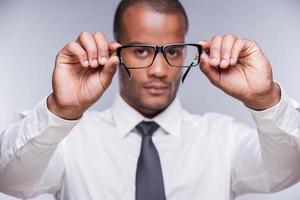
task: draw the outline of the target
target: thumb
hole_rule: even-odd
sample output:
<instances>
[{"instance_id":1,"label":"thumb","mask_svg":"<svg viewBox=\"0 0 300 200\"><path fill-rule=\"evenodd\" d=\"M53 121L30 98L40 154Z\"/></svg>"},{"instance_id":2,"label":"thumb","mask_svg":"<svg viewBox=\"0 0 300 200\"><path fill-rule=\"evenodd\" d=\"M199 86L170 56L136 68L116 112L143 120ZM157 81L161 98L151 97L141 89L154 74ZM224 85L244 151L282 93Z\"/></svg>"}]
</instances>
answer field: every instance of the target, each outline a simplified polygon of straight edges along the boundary
<instances>
[{"instance_id":1,"label":"thumb","mask_svg":"<svg viewBox=\"0 0 300 200\"><path fill-rule=\"evenodd\" d=\"M109 49L110 55L115 55L116 53L117 48L122 46L121 45L121 44L117 42L113 41L114 42L109 43Z\"/></svg>"},{"instance_id":2,"label":"thumb","mask_svg":"<svg viewBox=\"0 0 300 200\"><path fill-rule=\"evenodd\" d=\"M201 45L204 52L208 54L209 54L210 50L210 45L211 45L210 41L209 41L204 40L200 41L197 43Z\"/></svg>"},{"instance_id":3,"label":"thumb","mask_svg":"<svg viewBox=\"0 0 300 200\"><path fill-rule=\"evenodd\" d=\"M208 56L204 51L201 55L200 59L201 63L200 66L200 70L204 73L211 83L215 85L215 86L219 86L220 80L220 69L214 67L209 64L209 58Z\"/></svg>"},{"instance_id":4,"label":"thumb","mask_svg":"<svg viewBox=\"0 0 300 200\"><path fill-rule=\"evenodd\" d=\"M100 72L99 73L100 78L100 82L103 88L103 90L106 90L111 83L111 82L116 71L117 66L119 63L119 58L116 56L111 56L104 66L102 68Z\"/></svg>"}]
</instances>

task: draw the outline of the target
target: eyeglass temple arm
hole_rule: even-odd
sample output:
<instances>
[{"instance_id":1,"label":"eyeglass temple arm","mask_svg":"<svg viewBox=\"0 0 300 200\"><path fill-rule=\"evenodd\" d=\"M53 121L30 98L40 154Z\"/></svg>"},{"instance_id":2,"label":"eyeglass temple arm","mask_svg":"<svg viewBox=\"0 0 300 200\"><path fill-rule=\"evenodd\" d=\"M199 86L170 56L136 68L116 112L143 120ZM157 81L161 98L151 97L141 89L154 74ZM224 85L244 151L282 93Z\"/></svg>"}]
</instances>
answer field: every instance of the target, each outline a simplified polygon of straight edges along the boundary
<instances>
[{"instance_id":1,"label":"eyeglass temple arm","mask_svg":"<svg viewBox=\"0 0 300 200\"><path fill-rule=\"evenodd\" d=\"M186 78L189 71L190 71L191 67L187 67L189 68L184 72L182 79L182 84L183 84Z\"/></svg>"},{"instance_id":2,"label":"eyeglass temple arm","mask_svg":"<svg viewBox=\"0 0 300 200\"><path fill-rule=\"evenodd\" d=\"M189 65L188 69L184 72L182 79L182 84L183 84L191 68L194 64L194 63L198 61L196 60L195 60Z\"/></svg>"},{"instance_id":3,"label":"eyeglass temple arm","mask_svg":"<svg viewBox=\"0 0 300 200\"><path fill-rule=\"evenodd\" d=\"M129 70L130 69L127 69L125 65L122 63L119 64L122 65L123 68L126 72L129 78L130 81L132 78L131 74Z\"/></svg>"}]
</instances>

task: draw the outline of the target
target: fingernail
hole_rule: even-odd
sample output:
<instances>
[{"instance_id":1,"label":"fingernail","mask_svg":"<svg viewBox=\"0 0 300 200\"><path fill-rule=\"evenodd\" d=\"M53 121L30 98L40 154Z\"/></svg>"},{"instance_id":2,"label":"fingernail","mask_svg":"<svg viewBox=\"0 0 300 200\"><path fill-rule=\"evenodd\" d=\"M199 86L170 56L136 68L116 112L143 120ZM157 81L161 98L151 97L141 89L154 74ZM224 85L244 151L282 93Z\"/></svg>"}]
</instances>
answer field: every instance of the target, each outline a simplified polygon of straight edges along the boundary
<instances>
[{"instance_id":1,"label":"fingernail","mask_svg":"<svg viewBox=\"0 0 300 200\"><path fill-rule=\"evenodd\" d=\"M227 61L224 59L223 58L220 64L220 65L225 66L227 65Z\"/></svg>"},{"instance_id":2,"label":"fingernail","mask_svg":"<svg viewBox=\"0 0 300 200\"><path fill-rule=\"evenodd\" d=\"M89 64L90 63L86 60L83 62L84 66L88 66Z\"/></svg>"},{"instance_id":3,"label":"fingernail","mask_svg":"<svg viewBox=\"0 0 300 200\"><path fill-rule=\"evenodd\" d=\"M212 62L213 65L218 65L219 63L217 58L212 58L211 62Z\"/></svg>"},{"instance_id":4,"label":"fingernail","mask_svg":"<svg viewBox=\"0 0 300 200\"><path fill-rule=\"evenodd\" d=\"M94 66L98 65L98 63L96 59L94 59L93 58L92 63Z\"/></svg>"},{"instance_id":5,"label":"fingernail","mask_svg":"<svg viewBox=\"0 0 300 200\"><path fill-rule=\"evenodd\" d=\"M230 64L233 65L234 63L234 59L232 57L230 60Z\"/></svg>"},{"instance_id":6,"label":"fingernail","mask_svg":"<svg viewBox=\"0 0 300 200\"><path fill-rule=\"evenodd\" d=\"M107 63L107 58L105 57L101 57L100 60L100 65L105 65L106 61Z\"/></svg>"}]
</instances>

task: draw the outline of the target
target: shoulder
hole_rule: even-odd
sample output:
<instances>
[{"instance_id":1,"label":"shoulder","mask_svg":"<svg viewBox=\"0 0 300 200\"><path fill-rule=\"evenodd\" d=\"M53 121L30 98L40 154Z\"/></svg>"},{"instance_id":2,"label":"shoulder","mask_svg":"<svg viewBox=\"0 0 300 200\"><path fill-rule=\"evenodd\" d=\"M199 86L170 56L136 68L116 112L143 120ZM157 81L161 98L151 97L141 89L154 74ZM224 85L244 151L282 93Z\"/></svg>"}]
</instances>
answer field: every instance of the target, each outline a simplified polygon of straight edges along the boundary
<instances>
[{"instance_id":1,"label":"shoulder","mask_svg":"<svg viewBox=\"0 0 300 200\"><path fill-rule=\"evenodd\" d=\"M212 112L208 112L201 115L197 114L193 114L189 112L184 110L183 113L183 127L184 131L193 132L197 132L206 135L214 135L222 138L225 137L235 137L239 135L244 135L243 133L249 134L247 133L252 132L253 132L254 129L249 127L246 124L238 122L232 117L224 114Z\"/></svg>"},{"instance_id":2,"label":"shoulder","mask_svg":"<svg viewBox=\"0 0 300 200\"><path fill-rule=\"evenodd\" d=\"M113 123L113 116L111 110L111 108L109 108L102 111L96 110L90 110L86 111L81 119L80 118L80 123L89 123L91 125L90 123L109 123L107 124Z\"/></svg>"},{"instance_id":3,"label":"shoulder","mask_svg":"<svg viewBox=\"0 0 300 200\"><path fill-rule=\"evenodd\" d=\"M110 108L107 109L102 111L96 110L90 110L86 111L78 123L73 129L70 135L77 135L77 136L81 135L85 137L87 137L87 135L92 135L96 133L98 133L103 130L109 130L109 128L113 127L115 123L114 122L112 113Z\"/></svg>"},{"instance_id":4,"label":"shoulder","mask_svg":"<svg viewBox=\"0 0 300 200\"><path fill-rule=\"evenodd\" d=\"M67 146L68 151L74 148L88 148L91 146L95 145L99 138L106 138L107 135L112 135L116 128L115 123L113 119L112 113L110 108L102 111L96 110L90 110L86 111L82 117L76 125L63 141L63 146Z\"/></svg>"},{"instance_id":5,"label":"shoulder","mask_svg":"<svg viewBox=\"0 0 300 200\"><path fill-rule=\"evenodd\" d=\"M191 113L185 110L184 109L182 113L183 115L183 119L184 123L189 123L202 124L213 125L211 126L230 124L235 123L235 121L233 117L224 114L212 112L208 112L203 114L197 114Z\"/></svg>"}]
</instances>

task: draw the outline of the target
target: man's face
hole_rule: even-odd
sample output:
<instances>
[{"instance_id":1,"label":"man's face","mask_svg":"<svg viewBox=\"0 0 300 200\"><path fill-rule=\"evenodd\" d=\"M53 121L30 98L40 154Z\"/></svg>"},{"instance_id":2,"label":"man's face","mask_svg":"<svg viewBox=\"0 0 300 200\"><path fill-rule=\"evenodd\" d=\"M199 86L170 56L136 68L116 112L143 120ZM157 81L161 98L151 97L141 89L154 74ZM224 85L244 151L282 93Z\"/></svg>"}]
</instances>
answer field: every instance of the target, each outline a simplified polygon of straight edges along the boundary
<instances>
[{"instance_id":1,"label":"man's face","mask_svg":"<svg viewBox=\"0 0 300 200\"><path fill-rule=\"evenodd\" d=\"M168 106L172 102L176 95L180 83L181 75L181 69L179 68L169 66L162 53L158 53L153 63L150 67L142 69L131 69L130 72L132 76L131 81L124 70L120 70L120 94L126 102L146 117L152 118ZM122 18L122 30L121 37L119 42L123 45L135 43L150 44L159 46L174 43L184 42L186 28L184 18L179 14L162 14L142 6L132 6L126 10Z\"/></svg>"}]
</instances>

